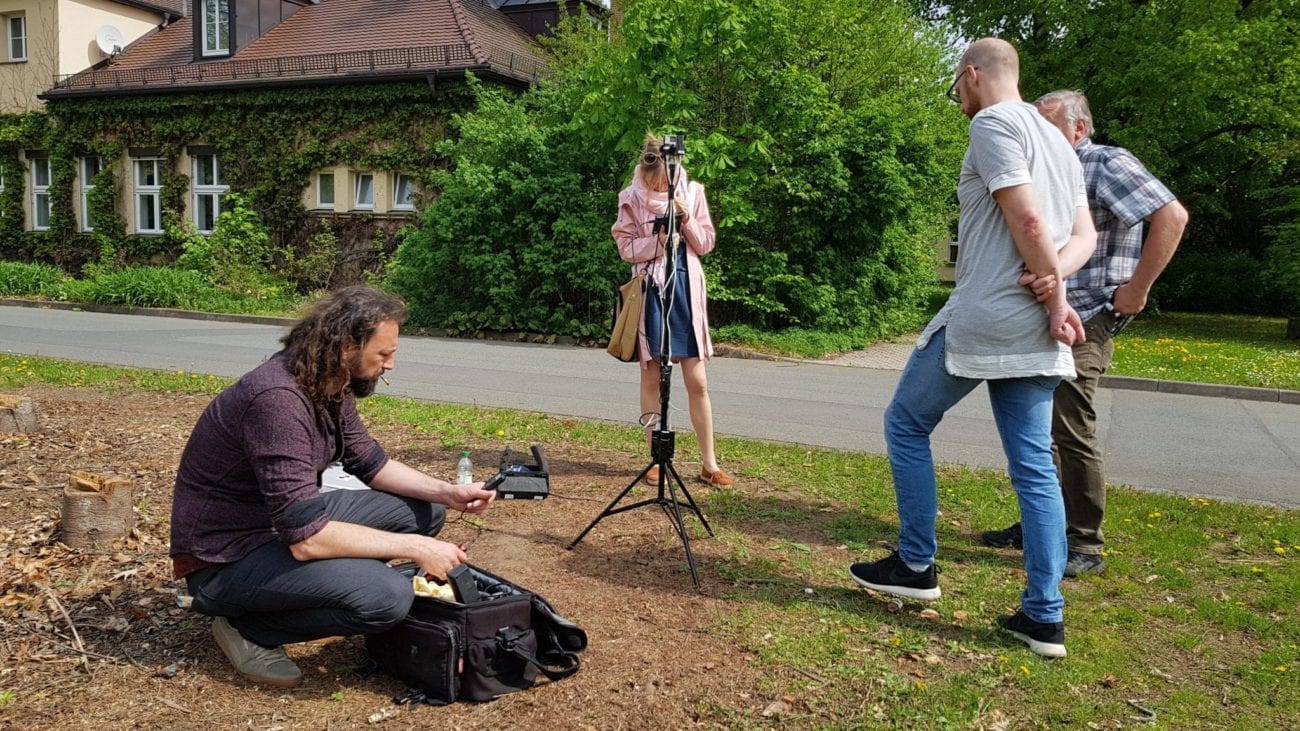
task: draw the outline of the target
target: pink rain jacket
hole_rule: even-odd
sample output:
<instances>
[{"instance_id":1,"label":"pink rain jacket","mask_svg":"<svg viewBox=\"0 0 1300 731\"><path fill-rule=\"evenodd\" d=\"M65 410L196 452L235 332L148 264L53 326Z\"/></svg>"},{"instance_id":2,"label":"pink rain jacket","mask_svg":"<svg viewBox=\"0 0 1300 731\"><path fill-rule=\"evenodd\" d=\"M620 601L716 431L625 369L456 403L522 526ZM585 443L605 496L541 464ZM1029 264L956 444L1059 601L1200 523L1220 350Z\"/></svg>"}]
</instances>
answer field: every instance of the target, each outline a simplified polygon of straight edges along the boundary
<instances>
[{"instance_id":1,"label":"pink rain jacket","mask_svg":"<svg viewBox=\"0 0 1300 731\"><path fill-rule=\"evenodd\" d=\"M645 185L638 165L631 185L620 192L618 215L611 231L622 259L632 263L632 274L644 274L661 287L663 282L665 252L653 230L654 219L665 213L667 193L651 190ZM715 247L715 229L711 220L703 186L688 179L682 170L675 197L684 202L688 214L680 229L685 238L693 330L701 358L706 360L712 357L713 351L708 328L705 278L699 257L709 253ZM655 354L650 353L644 327L644 297L638 323L638 342L641 367L646 368Z\"/></svg>"}]
</instances>

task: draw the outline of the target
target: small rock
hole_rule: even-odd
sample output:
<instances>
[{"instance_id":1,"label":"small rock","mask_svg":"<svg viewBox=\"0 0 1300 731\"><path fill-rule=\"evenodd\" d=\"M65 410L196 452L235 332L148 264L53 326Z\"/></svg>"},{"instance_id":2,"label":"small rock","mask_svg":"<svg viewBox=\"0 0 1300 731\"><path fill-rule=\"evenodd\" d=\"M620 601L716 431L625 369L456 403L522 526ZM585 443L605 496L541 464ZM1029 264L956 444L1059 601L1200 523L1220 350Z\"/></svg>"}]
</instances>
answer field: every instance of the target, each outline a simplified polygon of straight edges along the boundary
<instances>
[{"instance_id":1,"label":"small rock","mask_svg":"<svg viewBox=\"0 0 1300 731\"><path fill-rule=\"evenodd\" d=\"M789 715L791 708L789 704L784 701L779 700L771 703L760 714L766 718L771 718Z\"/></svg>"}]
</instances>

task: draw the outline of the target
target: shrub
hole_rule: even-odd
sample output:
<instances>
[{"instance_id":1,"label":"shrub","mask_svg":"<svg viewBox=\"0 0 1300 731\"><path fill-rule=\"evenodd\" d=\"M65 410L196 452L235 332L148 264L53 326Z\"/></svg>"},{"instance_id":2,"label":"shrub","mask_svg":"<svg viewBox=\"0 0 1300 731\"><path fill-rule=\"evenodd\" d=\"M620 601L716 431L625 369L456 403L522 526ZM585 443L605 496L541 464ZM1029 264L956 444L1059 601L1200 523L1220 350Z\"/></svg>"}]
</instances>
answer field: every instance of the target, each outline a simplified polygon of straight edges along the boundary
<instances>
[{"instance_id":1,"label":"shrub","mask_svg":"<svg viewBox=\"0 0 1300 731\"><path fill-rule=\"evenodd\" d=\"M1300 301L1300 295L1289 287L1291 283L1300 286L1300 280L1290 280L1287 276L1295 276L1287 267L1296 264L1283 256L1286 252L1278 251L1268 263L1244 253L1209 255L1197 252L1179 252L1172 260L1152 290L1153 303L1164 310L1223 313L1272 314L1278 315L1289 314Z\"/></svg>"},{"instance_id":2,"label":"shrub","mask_svg":"<svg viewBox=\"0 0 1300 731\"><path fill-rule=\"evenodd\" d=\"M161 267L128 267L117 271L101 272L95 279L78 282L67 290L70 298L91 302L125 305L135 307L160 307L191 308L199 295L210 287L202 275L192 271Z\"/></svg>"},{"instance_id":3,"label":"shrub","mask_svg":"<svg viewBox=\"0 0 1300 731\"><path fill-rule=\"evenodd\" d=\"M204 275L212 284L239 290L255 290L265 285L267 268L271 260L271 237L244 195L229 192L223 199L224 210L217 219L212 233L207 236L198 233L188 221L184 223L184 230L172 234L182 241L183 252L177 263L181 268Z\"/></svg>"},{"instance_id":4,"label":"shrub","mask_svg":"<svg viewBox=\"0 0 1300 731\"><path fill-rule=\"evenodd\" d=\"M56 296L59 290L59 286L67 277L61 269L52 265L36 263L0 262L0 295L7 296L37 295L44 296Z\"/></svg>"}]
</instances>

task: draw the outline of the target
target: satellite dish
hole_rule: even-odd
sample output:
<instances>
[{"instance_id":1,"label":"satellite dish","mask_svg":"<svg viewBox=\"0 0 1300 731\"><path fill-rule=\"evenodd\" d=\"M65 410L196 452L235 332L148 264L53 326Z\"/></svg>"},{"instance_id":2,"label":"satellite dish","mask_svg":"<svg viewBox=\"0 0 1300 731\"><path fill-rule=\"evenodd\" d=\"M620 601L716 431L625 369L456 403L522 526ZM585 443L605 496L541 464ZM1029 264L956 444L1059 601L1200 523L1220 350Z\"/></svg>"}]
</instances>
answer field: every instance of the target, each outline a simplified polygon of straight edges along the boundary
<instances>
[{"instance_id":1,"label":"satellite dish","mask_svg":"<svg viewBox=\"0 0 1300 731\"><path fill-rule=\"evenodd\" d=\"M111 25L103 25L96 32L96 43L101 52L105 55L111 57L119 54L122 50L125 42L122 33L115 27Z\"/></svg>"}]
</instances>

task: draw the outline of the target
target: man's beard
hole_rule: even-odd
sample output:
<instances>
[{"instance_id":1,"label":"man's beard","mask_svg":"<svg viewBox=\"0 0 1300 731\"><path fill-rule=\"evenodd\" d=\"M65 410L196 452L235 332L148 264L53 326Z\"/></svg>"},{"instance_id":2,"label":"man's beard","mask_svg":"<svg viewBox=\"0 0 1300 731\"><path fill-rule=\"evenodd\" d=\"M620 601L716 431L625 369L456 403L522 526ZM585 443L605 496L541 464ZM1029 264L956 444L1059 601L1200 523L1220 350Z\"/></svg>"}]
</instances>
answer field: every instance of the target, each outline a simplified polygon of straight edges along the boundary
<instances>
[{"instance_id":1,"label":"man's beard","mask_svg":"<svg viewBox=\"0 0 1300 731\"><path fill-rule=\"evenodd\" d=\"M350 381L350 390L354 397L358 399L368 397L374 393L379 379L377 377L370 379L352 378Z\"/></svg>"}]
</instances>

